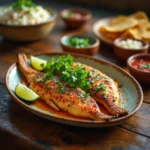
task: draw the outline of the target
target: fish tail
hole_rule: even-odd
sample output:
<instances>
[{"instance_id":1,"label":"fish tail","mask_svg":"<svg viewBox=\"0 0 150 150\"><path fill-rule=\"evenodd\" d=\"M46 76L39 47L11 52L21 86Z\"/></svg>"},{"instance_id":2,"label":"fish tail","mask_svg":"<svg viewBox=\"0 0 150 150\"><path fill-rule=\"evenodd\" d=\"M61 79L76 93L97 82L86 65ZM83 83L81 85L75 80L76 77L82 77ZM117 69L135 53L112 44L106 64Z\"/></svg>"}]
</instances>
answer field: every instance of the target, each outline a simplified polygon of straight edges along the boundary
<instances>
[{"instance_id":1,"label":"fish tail","mask_svg":"<svg viewBox=\"0 0 150 150\"><path fill-rule=\"evenodd\" d=\"M109 121L117 117L112 116L109 116L102 113L100 113L96 115L95 120L100 121Z\"/></svg>"},{"instance_id":2,"label":"fish tail","mask_svg":"<svg viewBox=\"0 0 150 150\"><path fill-rule=\"evenodd\" d=\"M38 73L37 71L32 68L29 64L27 60L27 56L23 53L19 53L17 58L18 60L18 64L19 68L23 74L26 78L29 84L30 83L31 83Z\"/></svg>"},{"instance_id":3,"label":"fish tail","mask_svg":"<svg viewBox=\"0 0 150 150\"><path fill-rule=\"evenodd\" d=\"M102 103L109 113L114 116L123 116L128 114L128 111L124 108L122 108L118 106L113 102L109 100L104 100L106 101L102 101L104 102Z\"/></svg>"}]
</instances>

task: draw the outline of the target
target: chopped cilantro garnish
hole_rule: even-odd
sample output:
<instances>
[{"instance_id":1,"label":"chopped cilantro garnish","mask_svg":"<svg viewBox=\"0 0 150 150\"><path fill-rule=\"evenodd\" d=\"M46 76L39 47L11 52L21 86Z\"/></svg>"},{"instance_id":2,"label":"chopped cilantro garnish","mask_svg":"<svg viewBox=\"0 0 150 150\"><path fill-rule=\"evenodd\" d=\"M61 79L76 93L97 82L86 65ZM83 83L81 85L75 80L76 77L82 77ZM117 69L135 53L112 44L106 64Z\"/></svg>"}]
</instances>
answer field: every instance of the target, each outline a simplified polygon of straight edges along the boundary
<instances>
[{"instance_id":1,"label":"chopped cilantro garnish","mask_svg":"<svg viewBox=\"0 0 150 150\"><path fill-rule=\"evenodd\" d=\"M93 76L93 72L89 72L89 76L92 77Z\"/></svg>"},{"instance_id":2,"label":"chopped cilantro garnish","mask_svg":"<svg viewBox=\"0 0 150 150\"><path fill-rule=\"evenodd\" d=\"M148 63L140 65L141 70L142 68L149 69L150 69L150 63Z\"/></svg>"},{"instance_id":3,"label":"chopped cilantro garnish","mask_svg":"<svg viewBox=\"0 0 150 150\"><path fill-rule=\"evenodd\" d=\"M61 81L65 81L66 82L68 86L73 87L79 87L84 90L87 91L91 88L91 86L89 82L87 81L88 73L89 72L87 72L79 67L80 66L76 66L73 70L71 68L69 71L69 69L62 72L61 76L60 80L61 78Z\"/></svg>"},{"instance_id":4,"label":"chopped cilantro garnish","mask_svg":"<svg viewBox=\"0 0 150 150\"><path fill-rule=\"evenodd\" d=\"M90 83L94 83L96 81L100 79L100 75L98 73L91 81L90 79Z\"/></svg>"},{"instance_id":5,"label":"chopped cilantro garnish","mask_svg":"<svg viewBox=\"0 0 150 150\"><path fill-rule=\"evenodd\" d=\"M71 39L71 40L69 44L69 45L77 48L82 48L87 47L91 44L89 44L89 39L88 38L74 37L72 38Z\"/></svg>"},{"instance_id":6,"label":"chopped cilantro garnish","mask_svg":"<svg viewBox=\"0 0 150 150\"><path fill-rule=\"evenodd\" d=\"M63 88L62 83L59 82L59 93L63 94L64 92L65 94L65 88Z\"/></svg>"},{"instance_id":7,"label":"chopped cilantro garnish","mask_svg":"<svg viewBox=\"0 0 150 150\"><path fill-rule=\"evenodd\" d=\"M106 95L106 91L104 91L103 90L102 95Z\"/></svg>"},{"instance_id":8,"label":"chopped cilantro garnish","mask_svg":"<svg viewBox=\"0 0 150 150\"><path fill-rule=\"evenodd\" d=\"M86 99L83 99L82 102L85 103L87 102Z\"/></svg>"},{"instance_id":9,"label":"chopped cilantro garnish","mask_svg":"<svg viewBox=\"0 0 150 150\"><path fill-rule=\"evenodd\" d=\"M91 87L91 86L90 82L87 81L87 77L89 77L90 73L86 71L85 72L85 67L81 65L82 66L77 66L72 69L73 61L73 59L71 55L67 55L69 56L60 56L58 59L54 58L53 58L47 62L46 67L45 65L44 69L47 73L45 75L45 80L52 78L54 76L59 75L60 77L60 81L64 82L70 87L79 87L87 92Z\"/></svg>"},{"instance_id":10,"label":"chopped cilantro garnish","mask_svg":"<svg viewBox=\"0 0 150 150\"><path fill-rule=\"evenodd\" d=\"M25 7L35 8L37 6L31 1L33 0L18 0L18 1L13 3L12 5L13 9L18 9L23 10L24 6Z\"/></svg>"},{"instance_id":11,"label":"chopped cilantro garnish","mask_svg":"<svg viewBox=\"0 0 150 150\"><path fill-rule=\"evenodd\" d=\"M45 65L44 64L44 63L40 64L40 65L43 69Z\"/></svg>"},{"instance_id":12,"label":"chopped cilantro garnish","mask_svg":"<svg viewBox=\"0 0 150 150\"><path fill-rule=\"evenodd\" d=\"M105 84L104 83L100 83L96 88L96 90L95 88L96 92L100 90L105 90Z\"/></svg>"},{"instance_id":13,"label":"chopped cilantro garnish","mask_svg":"<svg viewBox=\"0 0 150 150\"><path fill-rule=\"evenodd\" d=\"M45 82L49 79L53 78L55 76L51 73L53 72L46 72L44 75L44 80Z\"/></svg>"},{"instance_id":14,"label":"chopped cilantro garnish","mask_svg":"<svg viewBox=\"0 0 150 150\"><path fill-rule=\"evenodd\" d=\"M80 98L86 98L91 94L87 93L83 93L78 96Z\"/></svg>"},{"instance_id":15,"label":"chopped cilantro garnish","mask_svg":"<svg viewBox=\"0 0 150 150\"><path fill-rule=\"evenodd\" d=\"M110 78L108 77L105 78L107 82L110 82Z\"/></svg>"},{"instance_id":16,"label":"chopped cilantro garnish","mask_svg":"<svg viewBox=\"0 0 150 150\"><path fill-rule=\"evenodd\" d=\"M67 69L71 69L73 63L73 59L71 55L67 55L69 56L61 56L57 59L53 57L51 60L47 61L47 63L45 67L44 68L46 71L51 72L56 75L60 72L61 72Z\"/></svg>"}]
</instances>

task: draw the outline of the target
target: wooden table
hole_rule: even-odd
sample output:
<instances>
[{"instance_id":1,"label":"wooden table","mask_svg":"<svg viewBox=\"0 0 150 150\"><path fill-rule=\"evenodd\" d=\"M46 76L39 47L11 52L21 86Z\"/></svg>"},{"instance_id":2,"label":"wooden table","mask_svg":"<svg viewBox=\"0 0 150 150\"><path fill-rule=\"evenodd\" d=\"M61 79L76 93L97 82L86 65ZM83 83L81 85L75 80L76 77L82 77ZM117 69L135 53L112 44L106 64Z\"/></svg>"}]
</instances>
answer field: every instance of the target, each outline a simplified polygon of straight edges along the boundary
<instances>
[{"instance_id":1,"label":"wooden table","mask_svg":"<svg viewBox=\"0 0 150 150\"><path fill-rule=\"evenodd\" d=\"M25 110L17 104L16 104L8 93L6 89L5 80L4 80L6 72L10 65L16 61L16 55L20 52L24 52L28 54L34 54L38 52L43 52L62 51L59 42L61 37L65 34L78 31L74 30L67 30L65 26L58 16L57 24L54 30L44 39L39 41L26 43L17 43L2 39L0 41L0 149L25 149L64 150L127 150L125 149L134 150L150 150L150 86L142 86L144 94L144 101L141 107L136 114L127 121L117 126L106 128L85 128L73 127L56 123L39 117ZM121 67L126 68L125 64L120 63L120 62L114 54L113 49L102 44L99 51L94 57L101 59L107 60L121 66ZM98 19L94 17L89 25L79 30L81 32L84 34L88 34L92 35L92 24Z\"/></svg>"}]
</instances>

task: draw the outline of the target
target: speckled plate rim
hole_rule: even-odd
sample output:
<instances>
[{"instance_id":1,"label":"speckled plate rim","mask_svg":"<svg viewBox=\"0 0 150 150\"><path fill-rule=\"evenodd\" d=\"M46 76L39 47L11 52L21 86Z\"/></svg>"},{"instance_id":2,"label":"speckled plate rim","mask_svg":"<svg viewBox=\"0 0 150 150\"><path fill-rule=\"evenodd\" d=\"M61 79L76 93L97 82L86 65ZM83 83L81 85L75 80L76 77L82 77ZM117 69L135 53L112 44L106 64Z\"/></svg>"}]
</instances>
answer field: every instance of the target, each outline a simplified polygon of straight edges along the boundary
<instances>
[{"instance_id":1,"label":"speckled plate rim","mask_svg":"<svg viewBox=\"0 0 150 150\"><path fill-rule=\"evenodd\" d=\"M97 59L90 56L83 55L72 53L69 54L73 55L75 57L92 59L94 61L100 63L104 65L110 65L110 66L115 68L116 70L120 72L125 76L129 78L136 88L138 94L138 98L139 98L137 106L134 110L135 111L130 112L128 115L120 117L116 119L113 119L109 121L99 121L87 120L71 119L67 119L57 116L50 115L34 109L30 107L31 106L27 104L18 98L9 87L9 77L11 73L11 72L17 65L17 63L12 64L8 70L5 77L6 86L8 91L15 101L24 108L33 113L41 117L57 122L74 126L87 127L104 127L113 126L123 122L129 118L139 109L142 104L143 100L143 94L142 89L138 82L129 74L121 68L116 65L109 62ZM40 53L32 54L34 56L46 55L49 56L67 55L69 53L62 52L52 52L50 53ZM31 56L31 54L29 55Z\"/></svg>"},{"instance_id":2,"label":"speckled plate rim","mask_svg":"<svg viewBox=\"0 0 150 150\"><path fill-rule=\"evenodd\" d=\"M113 46L113 41L106 38L99 32L99 30L102 25L103 22L105 26L107 22L109 25L109 22L115 17L105 17L107 18L103 18L98 20L93 24L92 28L93 32L96 36L97 37L105 43L111 46Z\"/></svg>"}]
</instances>

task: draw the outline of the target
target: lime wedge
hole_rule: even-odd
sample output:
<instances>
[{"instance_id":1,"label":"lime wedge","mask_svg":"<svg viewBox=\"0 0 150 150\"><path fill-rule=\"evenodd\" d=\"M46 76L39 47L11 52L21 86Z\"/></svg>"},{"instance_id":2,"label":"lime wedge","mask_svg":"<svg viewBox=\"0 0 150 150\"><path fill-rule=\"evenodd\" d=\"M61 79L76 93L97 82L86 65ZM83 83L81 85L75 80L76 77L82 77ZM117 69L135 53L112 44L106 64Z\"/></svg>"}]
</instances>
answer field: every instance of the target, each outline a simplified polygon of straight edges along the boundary
<instances>
[{"instance_id":1,"label":"lime wedge","mask_svg":"<svg viewBox=\"0 0 150 150\"><path fill-rule=\"evenodd\" d=\"M43 67L41 65L45 66L47 62L45 60L37 58L38 57L31 56L30 61L33 68L39 71L42 71L43 69Z\"/></svg>"},{"instance_id":2,"label":"lime wedge","mask_svg":"<svg viewBox=\"0 0 150 150\"><path fill-rule=\"evenodd\" d=\"M40 97L33 91L24 85L20 83L19 82L15 89L15 91L16 95L24 100L28 101L32 101L30 102L34 101Z\"/></svg>"}]
</instances>

